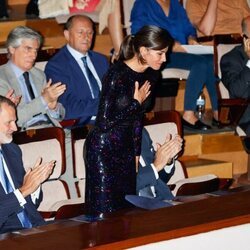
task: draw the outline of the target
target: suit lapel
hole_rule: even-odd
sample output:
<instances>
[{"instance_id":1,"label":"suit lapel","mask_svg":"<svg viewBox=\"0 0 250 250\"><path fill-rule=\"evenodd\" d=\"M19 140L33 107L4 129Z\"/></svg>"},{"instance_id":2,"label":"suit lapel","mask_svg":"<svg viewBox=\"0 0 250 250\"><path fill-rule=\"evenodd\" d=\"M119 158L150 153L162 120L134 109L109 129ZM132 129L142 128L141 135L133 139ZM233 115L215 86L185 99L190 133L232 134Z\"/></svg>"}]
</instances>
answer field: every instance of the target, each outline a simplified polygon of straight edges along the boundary
<instances>
[{"instance_id":1,"label":"suit lapel","mask_svg":"<svg viewBox=\"0 0 250 250\"><path fill-rule=\"evenodd\" d=\"M22 173L19 171L22 169L21 166L22 163L20 162L16 162L17 158L15 154L14 156L13 153L11 153L9 149L11 146L11 144L4 144L6 145L2 145L2 148L4 159L6 163L12 179L15 186L15 188L19 188L20 184L22 184L22 179L21 181L22 175L21 177ZM20 176L20 180L19 178ZM17 166L18 165L20 166Z\"/></svg>"},{"instance_id":2,"label":"suit lapel","mask_svg":"<svg viewBox=\"0 0 250 250\"><path fill-rule=\"evenodd\" d=\"M7 77L6 80L8 82L12 89L15 89L15 94L18 95L22 95L22 93L20 85L18 81L18 79L17 79L15 74L11 68L12 67L8 64L6 64L5 71ZM21 100L22 101L23 97Z\"/></svg>"}]
</instances>

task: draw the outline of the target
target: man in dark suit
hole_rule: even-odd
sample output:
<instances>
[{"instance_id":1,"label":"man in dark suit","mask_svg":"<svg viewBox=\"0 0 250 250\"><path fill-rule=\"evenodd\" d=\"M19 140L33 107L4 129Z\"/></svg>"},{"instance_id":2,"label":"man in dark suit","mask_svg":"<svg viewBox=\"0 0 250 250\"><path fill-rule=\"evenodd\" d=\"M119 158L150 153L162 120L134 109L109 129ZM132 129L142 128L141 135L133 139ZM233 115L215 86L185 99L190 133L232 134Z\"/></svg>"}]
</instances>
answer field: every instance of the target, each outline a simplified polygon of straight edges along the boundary
<instances>
[{"instance_id":1,"label":"man in dark suit","mask_svg":"<svg viewBox=\"0 0 250 250\"><path fill-rule=\"evenodd\" d=\"M157 150L155 151L152 144L152 141L146 129L143 129L142 138L142 145L141 154L139 162L139 167L137 177L137 195L152 198L156 198L162 200L169 200L173 198L173 196L170 190L166 184L174 173L175 170L174 163L175 158L182 148L182 138L177 135L175 137L171 138L170 134L167 135L166 140L163 145L157 144Z\"/></svg>"},{"instance_id":2,"label":"man in dark suit","mask_svg":"<svg viewBox=\"0 0 250 250\"><path fill-rule=\"evenodd\" d=\"M65 108L66 112L65 119L78 119L80 124L94 123L97 112L99 100L99 94L101 87L101 81L109 66L107 59L104 55L90 50L94 36L94 25L91 19L86 16L76 15L70 17L65 25L64 34L68 44L61 49L54 57L50 59L46 66L45 71L47 78L51 78L53 82L59 81L65 83L67 88L64 94L59 99Z\"/></svg>"},{"instance_id":3,"label":"man in dark suit","mask_svg":"<svg viewBox=\"0 0 250 250\"><path fill-rule=\"evenodd\" d=\"M230 97L235 98L243 98L249 100L250 98L250 15L242 20L242 31L244 35L243 38L243 45L237 46L232 50L223 56L221 60L222 81L229 92ZM249 104L240 121L239 125L243 130L247 136L243 141L246 151L250 154L250 106Z\"/></svg>"},{"instance_id":4,"label":"man in dark suit","mask_svg":"<svg viewBox=\"0 0 250 250\"><path fill-rule=\"evenodd\" d=\"M38 159L33 168L25 173L22 160L22 156L20 148L12 142L12 135L17 129L15 121L16 121L16 111L15 104L5 97L0 96L0 173L0 233L10 232L16 230L42 225L45 223L43 219L38 212L36 208L37 208L42 198L40 188L40 184L46 180L52 172L54 167L55 161L50 161L52 162L42 164L40 159Z\"/></svg>"}]
</instances>

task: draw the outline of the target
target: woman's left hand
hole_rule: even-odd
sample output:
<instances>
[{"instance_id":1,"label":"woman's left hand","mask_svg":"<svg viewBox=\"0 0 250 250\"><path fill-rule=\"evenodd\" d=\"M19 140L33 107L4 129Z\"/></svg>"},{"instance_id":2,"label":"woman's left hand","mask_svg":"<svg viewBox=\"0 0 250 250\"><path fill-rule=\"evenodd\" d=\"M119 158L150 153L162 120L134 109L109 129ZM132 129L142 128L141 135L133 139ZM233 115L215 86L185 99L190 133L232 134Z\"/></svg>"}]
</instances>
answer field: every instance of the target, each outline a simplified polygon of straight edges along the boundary
<instances>
[{"instance_id":1,"label":"woman's left hand","mask_svg":"<svg viewBox=\"0 0 250 250\"><path fill-rule=\"evenodd\" d=\"M150 88L151 86L149 81L147 80L141 87L140 89L139 86L139 82L136 81L135 84L135 86L134 99L136 99L141 105L142 103L149 95L151 93Z\"/></svg>"}]
</instances>

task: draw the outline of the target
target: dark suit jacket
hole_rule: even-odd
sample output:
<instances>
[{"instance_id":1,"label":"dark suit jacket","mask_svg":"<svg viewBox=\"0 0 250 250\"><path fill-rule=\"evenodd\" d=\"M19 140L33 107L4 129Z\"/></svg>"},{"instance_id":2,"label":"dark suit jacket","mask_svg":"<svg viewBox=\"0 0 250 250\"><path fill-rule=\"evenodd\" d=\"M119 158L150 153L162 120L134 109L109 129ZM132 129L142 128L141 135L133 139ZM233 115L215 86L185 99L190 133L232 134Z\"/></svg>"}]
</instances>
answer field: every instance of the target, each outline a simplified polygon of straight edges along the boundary
<instances>
[{"instance_id":1,"label":"dark suit jacket","mask_svg":"<svg viewBox=\"0 0 250 250\"><path fill-rule=\"evenodd\" d=\"M154 186L156 194L156 198L163 200L166 199L171 199L174 197L173 196L170 190L166 184L174 173L174 166L172 169L170 173L166 173L164 169L159 172L159 177L157 180L156 178L153 170L150 164L154 162L155 152L155 151L152 145L152 141L150 138L149 134L146 129L143 129L142 135L141 156L145 162L146 166L142 166L140 163L139 166L137 177L137 185L136 187L137 191L137 195L144 188L144 192L152 186Z\"/></svg>"},{"instance_id":2,"label":"dark suit jacket","mask_svg":"<svg viewBox=\"0 0 250 250\"><path fill-rule=\"evenodd\" d=\"M65 45L56 55L49 60L45 68L45 72L47 79L51 78L54 83L60 81L66 85L66 91L59 99L65 108L66 112L65 119L79 119L79 123L85 123L91 116L95 116L97 114L99 99L92 99L91 93L86 79L82 71L77 62L73 57L68 50ZM87 52L93 64L101 81L108 68L108 62L105 56L99 53L92 51Z\"/></svg>"},{"instance_id":3,"label":"dark suit jacket","mask_svg":"<svg viewBox=\"0 0 250 250\"><path fill-rule=\"evenodd\" d=\"M23 209L20 205L14 193L5 194L5 192L0 182L0 233L2 233L22 229L22 226L17 216L17 214ZM23 167L21 151L19 147L13 143L8 144L3 144L2 149L3 155L9 170L15 186L17 189L21 186L23 182L23 178L25 174L25 171ZM37 201L37 205L34 205L29 195L26 199L25 209L28 216L33 226L41 225L45 223L43 219L37 210L37 208L41 200Z\"/></svg>"},{"instance_id":4,"label":"dark suit jacket","mask_svg":"<svg viewBox=\"0 0 250 250\"><path fill-rule=\"evenodd\" d=\"M250 99L250 69L246 65L248 58L244 50L243 45L236 47L232 50L223 56L220 63L222 75L222 81L225 86L228 90L231 98L241 98ZM239 123L250 123L250 105L249 105Z\"/></svg>"}]
</instances>

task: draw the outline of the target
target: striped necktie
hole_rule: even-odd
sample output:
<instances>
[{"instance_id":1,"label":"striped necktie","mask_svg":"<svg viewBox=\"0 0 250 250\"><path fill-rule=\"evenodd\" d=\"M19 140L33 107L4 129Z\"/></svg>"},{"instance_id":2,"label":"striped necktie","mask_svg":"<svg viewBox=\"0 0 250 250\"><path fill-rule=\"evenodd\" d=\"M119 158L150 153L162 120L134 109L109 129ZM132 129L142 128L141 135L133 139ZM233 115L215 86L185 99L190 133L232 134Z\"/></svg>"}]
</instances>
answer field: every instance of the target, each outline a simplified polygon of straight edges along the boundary
<instances>
[{"instance_id":1,"label":"striped necktie","mask_svg":"<svg viewBox=\"0 0 250 250\"><path fill-rule=\"evenodd\" d=\"M4 169L3 158L2 150L0 150L0 180L2 184L2 185L6 191L7 194L10 193L14 191L13 187L12 187L7 175ZM26 213L25 208L22 211L17 214L19 220L24 228L31 228L32 226L32 225Z\"/></svg>"},{"instance_id":2,"label":"striped necktie","mask_svg":"<svg viewBox=\"0 0 250 250\"><path fill-rule=\"evenodd\" d=\"M87 62L87 57L85 56L80 59L83 61L83 62L87 75L93 95L94 95L94 98L98 98L99 96L100 91L99 86L96 79L90 69Z\"/></svg>"}]
</instances>

